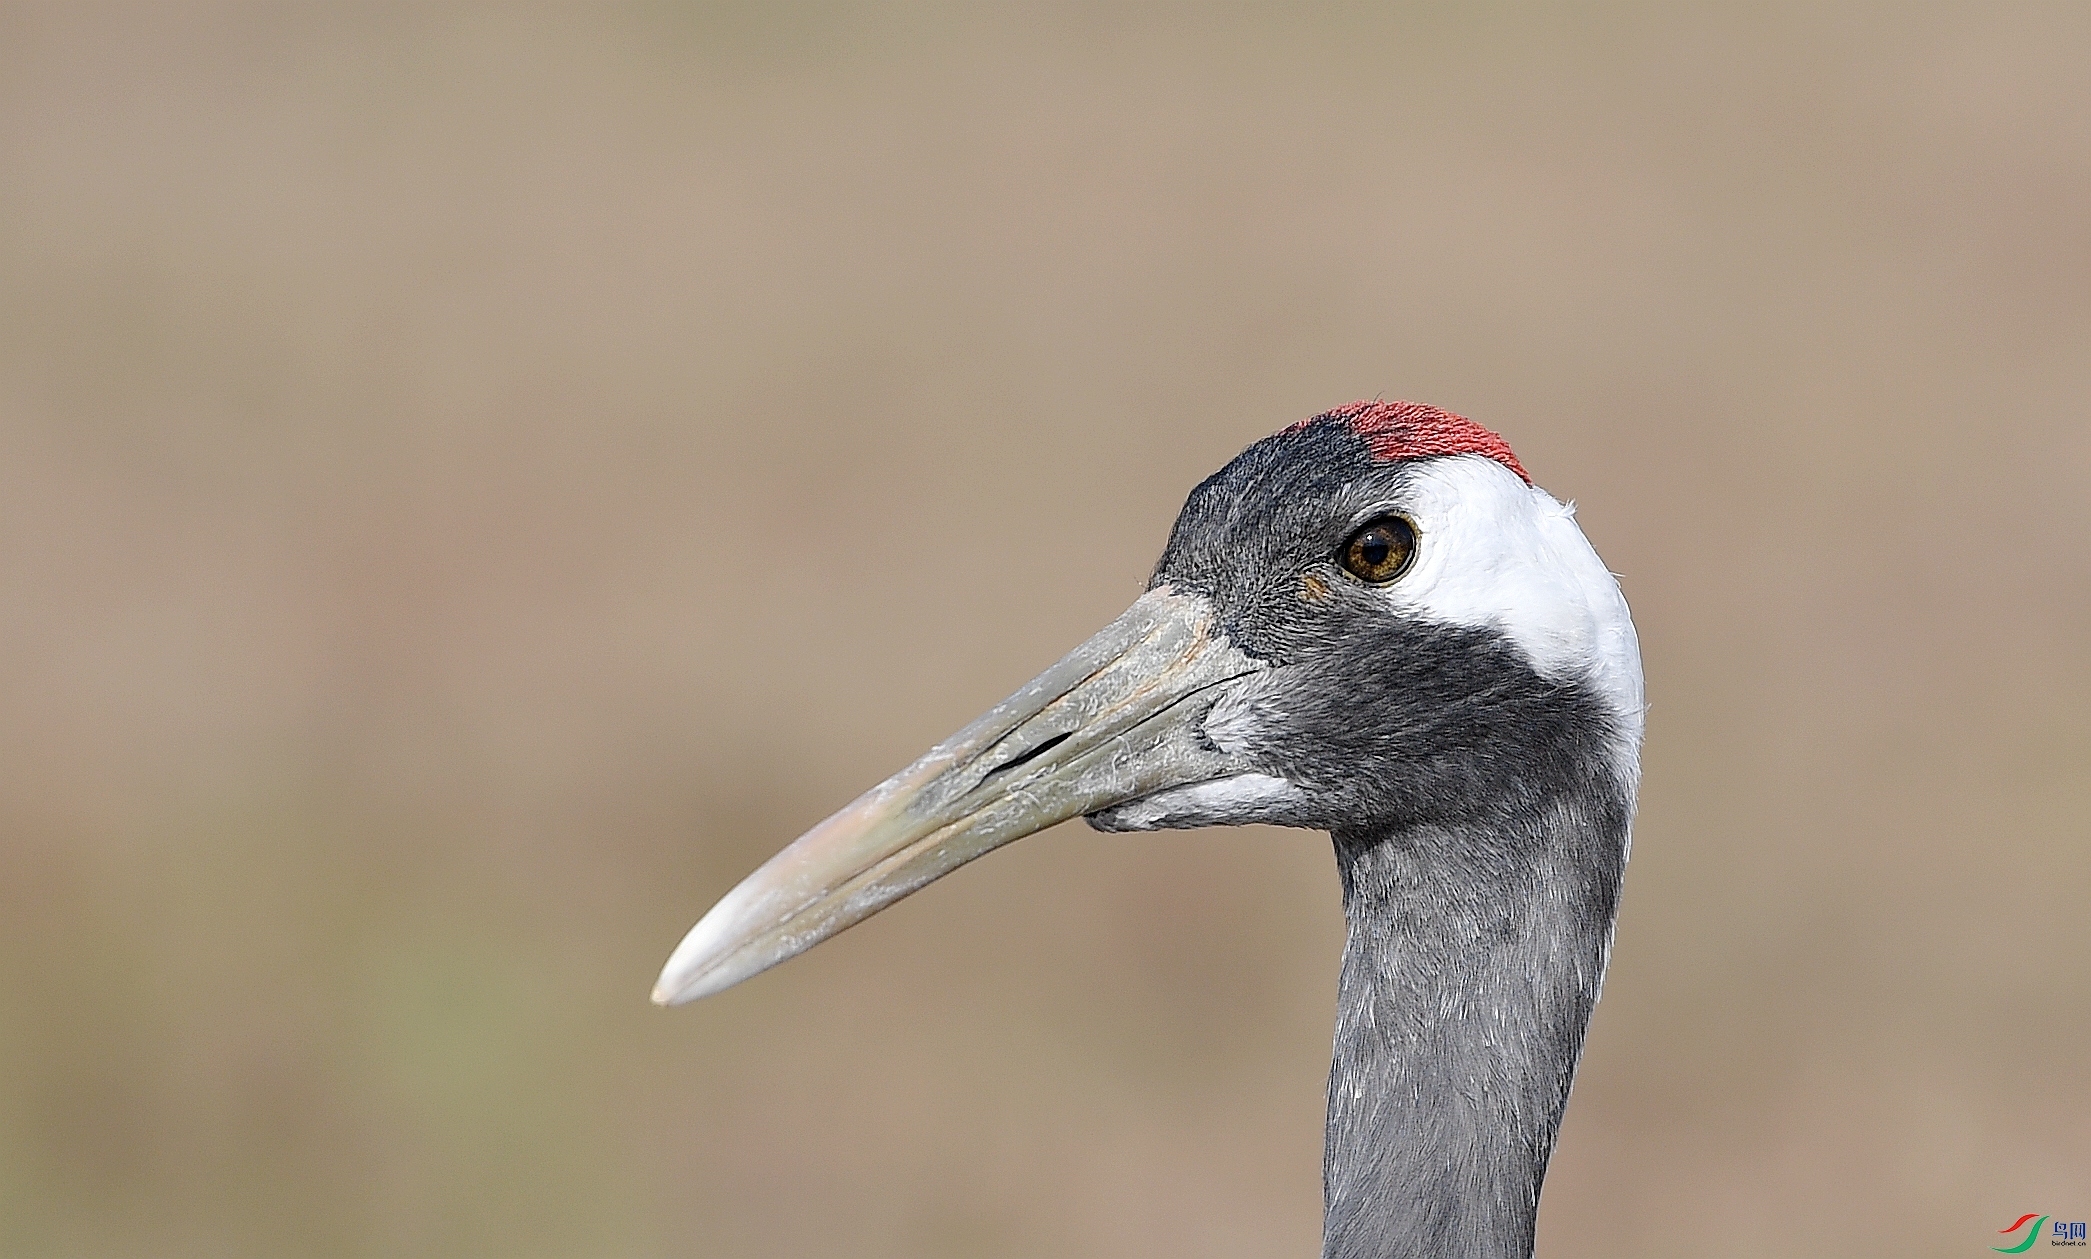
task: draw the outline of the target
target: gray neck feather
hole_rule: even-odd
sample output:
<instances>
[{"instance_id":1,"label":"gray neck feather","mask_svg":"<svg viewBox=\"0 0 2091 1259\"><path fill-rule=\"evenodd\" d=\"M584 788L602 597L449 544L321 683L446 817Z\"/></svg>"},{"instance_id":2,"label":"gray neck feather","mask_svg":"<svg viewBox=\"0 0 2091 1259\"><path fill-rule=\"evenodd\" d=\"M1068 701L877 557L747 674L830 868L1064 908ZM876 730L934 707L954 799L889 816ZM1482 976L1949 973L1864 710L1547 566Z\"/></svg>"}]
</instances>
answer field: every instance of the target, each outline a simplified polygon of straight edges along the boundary
<instances>
[{"instance_id":1,"label":"gray neck feather","mask_svg":"<svg viewBox=\"0 0 2091 1259\"><path fill-rule=\"evenodd\" d=\"M1540 1188L1603 973L1624 859L1630 802L1557 798L1520 816L1462 827L1420 826L1383 833L1335 833L1347 922L1328 1104L1325 1163L1325 1259L1427 1256L1438 1259L1501 1259L1531 1255Z\"/></svg>"}]
</instances>

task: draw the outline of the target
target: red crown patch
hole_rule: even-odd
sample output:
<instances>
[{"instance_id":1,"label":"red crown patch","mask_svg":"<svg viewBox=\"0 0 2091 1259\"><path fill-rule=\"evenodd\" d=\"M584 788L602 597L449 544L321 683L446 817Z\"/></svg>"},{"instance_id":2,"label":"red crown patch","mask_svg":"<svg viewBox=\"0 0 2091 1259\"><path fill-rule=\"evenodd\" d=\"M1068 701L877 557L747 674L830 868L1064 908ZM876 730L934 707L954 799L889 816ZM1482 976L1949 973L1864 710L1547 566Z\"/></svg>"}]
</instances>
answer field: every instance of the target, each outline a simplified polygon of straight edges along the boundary
<instances>
[{"instance_id":1,"label":"red crown patch","mask_svg":"<svg viewBox=\"0 0 2091 1259\"><path fill-rule=\"evenodd\" d=\"M1429 405L1405 401L1360 401L1332 410L1294 427L1323 420L1341 422L1366 441L1374 458L1383 461L1470 454L1484 455L1508 467L1529 485L1532 480L1500 435L1466 418Z\"/></svg>"}]
</instances>

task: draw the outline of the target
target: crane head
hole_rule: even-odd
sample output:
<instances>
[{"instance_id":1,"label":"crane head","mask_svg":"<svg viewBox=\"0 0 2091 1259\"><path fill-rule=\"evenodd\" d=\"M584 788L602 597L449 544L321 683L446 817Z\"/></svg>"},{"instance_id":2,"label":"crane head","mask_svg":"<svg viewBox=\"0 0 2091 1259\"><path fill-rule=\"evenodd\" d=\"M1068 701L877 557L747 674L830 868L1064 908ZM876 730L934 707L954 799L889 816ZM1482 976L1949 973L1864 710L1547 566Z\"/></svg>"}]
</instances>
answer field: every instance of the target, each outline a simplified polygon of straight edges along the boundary
<instances>
[{"instance_id":1,"label":"crane head","mask_svg":"<svg viewBox=\"0 0 2091 1259\"><path fill-rule=\"evenodd\" d=\"M1105 831L1264 823L1347 832L1489 816L1541 796L1552 781L1605 765L1632 782L1641 728L1641 680L1633 628L1618 588L1564 506L1533 484L1502 438L1472 421L1422 404L1371 402L1334 409L1257 442L1191 492L1146 590L1121 617L974 722L789 845L720 900L672 953L652 994L672 1005L720 991L814 945L992 849L1080 815Z\"/></svg>"}]
</instances>

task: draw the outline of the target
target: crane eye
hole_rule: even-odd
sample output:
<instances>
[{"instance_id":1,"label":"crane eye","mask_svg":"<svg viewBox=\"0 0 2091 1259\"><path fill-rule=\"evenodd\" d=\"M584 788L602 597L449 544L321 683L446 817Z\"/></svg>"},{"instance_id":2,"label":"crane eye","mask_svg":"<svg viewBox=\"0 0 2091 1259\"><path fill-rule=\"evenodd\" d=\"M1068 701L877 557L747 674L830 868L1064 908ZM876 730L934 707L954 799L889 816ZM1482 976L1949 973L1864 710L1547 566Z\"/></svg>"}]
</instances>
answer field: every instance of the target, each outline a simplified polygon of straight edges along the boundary
<instances>
[{"instance_id":1,"label":"crane eye","mask_svg":"<svg viewBox=\"0 0 2091 1259\"><path fill-rule=\"evenodd\" d=\"M1416 533L1410 522L1400 516L1383 516L1370 521L1356 531L1344 544L1339 554L1340 561L1345 569L1358 578L1374 584L1384 584L1397 578L1407 569L1415 553Z\"/></svg>"}]
</instances>

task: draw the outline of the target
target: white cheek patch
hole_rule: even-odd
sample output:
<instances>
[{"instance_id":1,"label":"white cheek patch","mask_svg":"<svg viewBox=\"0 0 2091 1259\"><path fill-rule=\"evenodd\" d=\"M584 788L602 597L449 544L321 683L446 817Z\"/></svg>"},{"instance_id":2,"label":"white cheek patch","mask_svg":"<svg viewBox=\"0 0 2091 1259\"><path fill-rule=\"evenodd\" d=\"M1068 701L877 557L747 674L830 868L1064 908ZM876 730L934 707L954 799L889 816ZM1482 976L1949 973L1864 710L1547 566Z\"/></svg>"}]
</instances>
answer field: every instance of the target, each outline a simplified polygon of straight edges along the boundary
<instances>
[{"instance_id":1,"label":"white cheek patch","mask_svg":"<svg viewBox=\"0 0 2091 1259\"><path fill-rule=\"evenodd\" d=\"M1231 686L1223 691L1203 720L1202 729L1216 748L1231 754L1241 754L1248 750L1258 729L1253 705L1260 691L1249 686Z\"/></svg>"},{"instance_id":2,"label":"white cheek patch","mask_svg":"<svg viewBox=\"0 0 2091 1259\"><path fill-rule=\"evenodd\" d=\"M1286 826L1306 825L1307 794L1285 779L1258 773L1249 773L1160 791L1089 816L1090 825L1103 831L1133 831L1258 823Z\"/></svg>"},{"instance_id":3,"label":"white cheek patch","mask_svg":"<svg viewBox=\"0 0 2091 1259\"><path fill-rule=\"evenodd\" d=\"M1403 614L1443 624L1499 630L1520 647L1543 677L1581 682L1602 696L1618 715L1629 766L1636 758L1643 722L1643 684L1637 638L1622 592L1574 521L1573 511L1492 459L1477 455L1419 460L1407 470L1402 508L1418 528L1417 556L1410 571L1387 587L1383 595Z\"/></svg>"}]
</instances>

